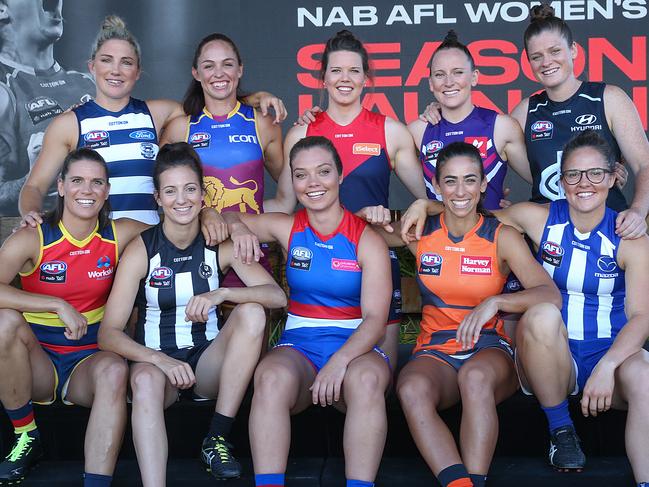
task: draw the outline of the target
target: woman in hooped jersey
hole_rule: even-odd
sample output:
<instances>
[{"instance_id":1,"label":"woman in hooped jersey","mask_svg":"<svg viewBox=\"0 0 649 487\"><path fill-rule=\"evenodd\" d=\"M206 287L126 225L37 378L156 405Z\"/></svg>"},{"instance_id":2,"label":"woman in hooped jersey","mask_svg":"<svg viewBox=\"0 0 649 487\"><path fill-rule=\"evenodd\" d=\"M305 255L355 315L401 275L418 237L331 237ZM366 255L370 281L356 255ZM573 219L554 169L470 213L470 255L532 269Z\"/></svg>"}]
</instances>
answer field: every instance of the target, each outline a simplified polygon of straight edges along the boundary
<instances>
[{"instance_id":1,"label":"woman in hooped jersey","mask_svg":"<svg viewBox=\"0 0 649 487\"><path fill-rule=\"evenodd\" d=\"M649 208L649 145L637 111L630 98L619 87L603 83L583 81L576 78L574 72L574 61L577 56L577 48L568 24L555 16L553 8L547 3L530 8L530 23L524 35L526 54L535 77L546 88L540 93L524 99L512 110L512 115L524 130L528 157L533 178L532 201L544 203L563 197L559 166L561 150L574 134L574 130L594 129L612 146L616 160L624 160L636 175L635 192L629 209L618 187L612 187L608 197L608 206L618 212L616 232L624 238L637 237L646 231L645 217Z\"/></svg>"},{"instance_id":2,"label":"woman in hooped jersey","mask_svg":"<svg viewBox=\"0 0 649 487\"><path fill-rule=\"evenodd\" d=\"M201 162L195 151L186 142L165 145L158 154L153 176L156 200L164 212L164 221L144 232L125 250L106 309L105 317L99 332L99 347L122 355L131 361L132 421L133 437L144 486L164 486L166 481L167 441L163 410L177 400L180 390L192 388L198 397L217 398L211 426L202 444L201 457L211 473L219 479L235 478L241 475L241 467L229 451L232 447L228 441L230 430L261 353L265 327L264 307L275 308L286 305L286 295L258 263L245 264L233 259L232 242L228 240L218 246L209 246L200 231L199 214L203 197ZM248 287L230 288L222 286L223 275L232 266ZM123 331L134 303L139 307L135 340ZM237 304L225 323L219 323L218 305L226 300Z\"/></svg>"},{"instance_id":3,"label":"woman in hooped jersey","mask_svg":"<svg viewBox=\"0 0 649 487\"><path fill-rule=\"evenodd\" d=\"M421 168L417 158L413 141L405 125L398 121L366 109L361 104L363 89L371 78L368 53L362 43L349 31L343 30L327 41L322 57L319 77L328 96L328 105L325 112L317 113L314 120L308 126L300 125L294 127L287 133L284 149L285 157L296 142L305 136L320 135L330 139L340 155L343 165L340 199L345 208L355 213L365 215L365 208L373 207L376 214L371 216L371 220L389 218L389 183L392 170L416 198L422 198L426 195ZM394 252L390 251L393 285L393 295L384 347L392 361L396 361L401 305L399 264ZM290 171L286 170L281 177L290 179Z\"/></svg>"},{"instance_id":4,"label":"woman in hooped jersey","mask_svg":"<svg viewBox=\"0 0 649 487\"><path fill-rule=\"evenodd\" d=\"M637 482L644 487L649 480L649 462L646 455L649 439L649 353L642 349L649 335L649 304L646 298L649 287L649 238L645 235L633 240L620 238L616 232L617 213L606 206L609 190L614 184L615 155L605 139L593 131L585 131L570 141L562 151L560 179L566 198L552 202L549 206L532 203L519 203L496 213L499 219L525 233L537 247L537 258L561 290L563 301L561 313L553 311L538 325L522 319L517 326L517 365L522 387L537 397L548 419L551 441L549 462L560 470L582 469L585 461L568 409L567 395L582 393L581 408L585 416L595 416L611 408L628 409L626 432L626 449ZM439 211L433 202L420 201L415 203L403 227L404 233L417 221L416 234L420 234L426 211Z\"/></svg>"},{"instance_id":5,"label":"woman in hooped jersey","mask_svg":"<svg viewBox=\"0 0 649 487\"><path fill-rule=\"evenodd\" d=\"M130 219L110 221L108 170L102 157L93 150L79 149L70 153L63 162L59 179L57 208L44 217L44 222L37 226L20 229L8 238L0 250L0 364L3 372L0 381L0 400L14 426L16 440L11 451L0 465L0 483L13 485L20 482L27 472L43 454L39 433L34 419L31 401L49 404L56 400L91 408L85 439L85 486L110 486L126 423L126 389L128 369L123 359L113 353L98 350L97 335L121 250L146 226ZM22 290L9 285L17 273L21 276Z\"/></svg>"},{"instance_id":6,"label":"woman in hooped jersey","mask_svg":"<svg viewBox=\"0 0 649 487\"><path fill-rule=\"evenodd\" d=\"M387 423L384 395L391 377L388 357L376 346L384 335L390 299L389 259L385 243L366 223L341 206L339 194L343 165L332 142L322 136L310 136L296 142L289 154L293 189L304 209L290 216L281 213L251 214L227 213L225 217L236 236L239 221L245 223L262 242L276 241L287 254L286 277L290 289L289 314L284 331L277 346L266 355L255 371L254 391L249 428L257 486L283 486L290 444L290 415L299 413L312 404L331 405L346 412L344 439L347 487L371 486L377 473L386 437Z\"/></svg>"},{"instance_id":7,"label":"woman in hooped jersey","mask_svg":"<svg viewBox=\"0 0 649 487\"><path fill-rule=\"evenodd\" d=\"M397 390L410 430L421 453L429 467L442 485L455 487L484 486L498 436L498 420L496 405L514 393L518 387L510 339L506 334L501 312L522 314L521 321L542 322L548 308L558 312L560 294L549 277L534 259L522 237L512 228L501 224L482 208L481 201L488 184L480 150L468 142L456 141L445 146L439 153L433 182L435 191L442 199L442 214L429 217L420 238L407 245L417 261L417 276L423 303L421 329L412 358L399 374ZM462 401L460 449L456 446L453 436L437 412ZM511 271L519 275L526 290L513 294L501 294L507 276ZM396 234L384 234L390 245L398 246L401 239Z\"/></svg>"},{"instance_id":8,"label":"woman in hooped jersey","mask_svg":"<svg viewBox=\"0 0 649 487\"><path fill-rule=\"evenodd\" d=\"M141 57L139 43L127 29L122 19L116 16L108 16L103 22L93 47L88 67L95 80L97 89L95 98L55 118L46 131L41 152L21 192L20 201L20 210L26 224L34 225L41 221L40 212L48 189L60 169L60 163L68 152L77 147L85 147L96 149L108 163L111 186L110 200L113 211L112 218L130 217L148 224L156 224L159 220L156 203L153 197L152 173L161 132L173 118L184 115L181 105L171 100L150 100L144 101L133 98L131 94L141 73ZM264 104L273 99L277 104L278 113L282 108L281 101L266 96Z\"/></svg>"},{"instance_id":9,"label":"woman in hooped jersey","mask_svg":"<svg viewBox=\"0 0 649 487\"><path fill-rule=\"evenodd\" d=\"M183 109L187 116L174 119L163 133L161 145L181 141L190 143L200 157L203 165L205 193L204 200L206 206L214 208L219 212L236 211L254 213L272 211L293 212L294 202L291 198L286 199L284 185L290 184L290 180L279 186L277 196L264 205L264 166L276 182L284 165L281 128L268 117L261 116L255 108L240 101L240 84L243 73L243 65L238 48L230 38L220 33L213 33L203 38L197 46L192 63L192 80L183 101ZM225 286L243 285L234 272L229 272L225 279ZM270 271L266 258L262 258L263 265Z\"/></svg>"},{"instance_id":10,"label":"woman in hooped jersey","mask_svg":"<svg viewBox=\"0 0 649 487\"><path fill-rule=\"evenodd\" d=\"M526 156L523 134L516 120L507 115L473 105L471 96L473 87L478 83L478 73L472 56L467 47L459 41L455 32L451 29L431 58L429 85L441 112L439 121L434 124L417 119L407 126L419 149L428 198L440 200L441 196L435 193L433 181L435 177L437 155L442 148L455 141L463 141L476 145L482 158L487 181L487 187L483 203L485 208L489 210L499 208L504 197L503 186L508 166L512 167L523 179L531 184L532 178Z\"/></svg>"}]
</instances>

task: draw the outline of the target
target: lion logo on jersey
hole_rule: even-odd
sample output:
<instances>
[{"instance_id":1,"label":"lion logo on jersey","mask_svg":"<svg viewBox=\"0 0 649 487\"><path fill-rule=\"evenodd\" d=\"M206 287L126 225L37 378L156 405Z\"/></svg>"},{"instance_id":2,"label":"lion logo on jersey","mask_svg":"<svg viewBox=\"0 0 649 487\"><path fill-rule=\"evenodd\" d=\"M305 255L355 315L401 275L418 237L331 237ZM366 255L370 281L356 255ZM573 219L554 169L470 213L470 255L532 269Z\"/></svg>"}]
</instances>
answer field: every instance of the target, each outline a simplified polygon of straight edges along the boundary
<instances>
[{"instance_id":1,"label":"lion logo on jersey","mask_svg":"<svg viewBox=\"0 0 649 487\"><path fill-rule=\"evenodd\" d=\"M204 178L205 190L204 205L215 208L219 212L228 207L238 206L240 212L247 212L248 207L255 213L260 214L260 209L255 199L258 188L257 182L252 179L240 182L231 176L229 180L231 184L238 186L234 188L226 188L221 180L212 176L207 176ZM252 182L252 187L245 186Z\"/></svg>"}]
</instances>

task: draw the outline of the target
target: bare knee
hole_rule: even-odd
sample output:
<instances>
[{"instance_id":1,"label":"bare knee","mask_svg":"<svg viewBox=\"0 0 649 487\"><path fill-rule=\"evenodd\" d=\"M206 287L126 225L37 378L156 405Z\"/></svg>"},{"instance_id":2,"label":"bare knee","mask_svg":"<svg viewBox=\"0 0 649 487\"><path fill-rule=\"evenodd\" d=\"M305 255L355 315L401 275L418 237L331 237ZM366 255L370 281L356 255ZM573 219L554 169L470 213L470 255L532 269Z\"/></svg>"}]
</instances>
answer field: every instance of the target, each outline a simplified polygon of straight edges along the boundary
<instances>
[{"instance_id":1,"label":"bare knee","mask_svg":"<svg viewBox=\"0 0 649 487\"><path fill-rule=\"evenodd\" d=\"M290 391L297 386L297 381L292 371L286 366L282 364L274 364L266 366L262 363L255 372L254 381L254 399L257 401L272 402L272 403L281 402L288 398Z\"/></svg>"},{"instance_id":2,"label":"bare knee","mask_svg":"<svg viewBox=\"0 0 649 487\"><path fill-rule=\"evenodd\" d=\"M255 340L261 340L264 335L266 323L266 316L264 308L257 303L244 303L236 306L229 318L236 320L236 324L235 333L244 333Z\"/></svg>"},{"instance_id":3,"label":"bare knee","mask_svg":"<svg viewBox=\"0 0 649 487\"><path fill-rule=\"evenodd\" d=\"M133 398L133 403L135 404L141 401L146 402L150 401L152 397L158 396L163 397L166 383L166 378L163 373L156 368L152 367L142 367L132 372L130 380Z\"/></svg>"},{"instance_id":4,"label":"bare knee","mask_svg":"<svg viewBox=\"0 0 649 487\"><path fill-rule=\"evenodd\" d=\"M26 323L22 314L15 310L11 309L0 309L0 350L5 350L14 345L19 338L19 331Z\"/></svg>"},{"instance_id":5,"label":"bare knee","mask_svg":"<svg viewBox=\"0 0 649 487\"><path fill-rule=\"evenodd\" d=\"M560 311L554 306L548 303L541 303L532 307L526 311L519 322L517 333L517 343L522 344L538 344L550 347L555 345L565 339L565 330Z\"/></svg>"},{"instance_id":6,"label":"bare knee","mask_svg":"<svg viewBox=\"0 0 649 487\"><path fill-rule=\"evenodd\" d=\"M376 403L376 401L384 397L385 389L387 387L388 375L388 371L382 371L374 364L373 365L353 367L347 371L343 384L345 401L358 400L365 402L369 402Z\"/></svg>"},{"instance_id":7,"label":"bare knee","mask_svg":"<svg viewBox=\"0 0 649 487\"><path fill-rule=\"evenodd\" d=\"M644 405L649 401L649 361L647 361L646 353L641 350L642 357L633 357L625 361L618 369L618 376L622 392L625 400L630 403L636 403Z\"/></svg>"},{"instance_id":8,"label":"bare knee","mask_svg":"<svg viewBox=\"0 0 649 487\"><path fill-rule=\"evenodd\" d=\"M493 398L494 392L494 381L493 374L488 370L478 367L472 367L470 362L459 369L458 376L458 386L462 398L462 402L468 402L477 401L481 403L489 398Z\"/></svg>"},{"instance_id":9,"label":"bare knee","mask_svg":"<svg viewBox=\"0 0 649 487\"><path fill-rule=\"evenodd\" d=\"M436 408L439 403L439 395L435 393L429 380L420 374L408 374L399 378L396 391L403 408L407 410L423 405L433 406Z\"/></svg>"},{"instance_id":10,"label":"bare knee","mask_svg":"<svg viewBox=\"0 0 649 487\"><path fill-rule=\"evenodd\" d=\"M126 361L120 357L114 354L107 354L101 357L96 366L94 375L97 393L107 393L111 398L119 399L125 396L129 370Z\"/></svg>"}]
</instances>

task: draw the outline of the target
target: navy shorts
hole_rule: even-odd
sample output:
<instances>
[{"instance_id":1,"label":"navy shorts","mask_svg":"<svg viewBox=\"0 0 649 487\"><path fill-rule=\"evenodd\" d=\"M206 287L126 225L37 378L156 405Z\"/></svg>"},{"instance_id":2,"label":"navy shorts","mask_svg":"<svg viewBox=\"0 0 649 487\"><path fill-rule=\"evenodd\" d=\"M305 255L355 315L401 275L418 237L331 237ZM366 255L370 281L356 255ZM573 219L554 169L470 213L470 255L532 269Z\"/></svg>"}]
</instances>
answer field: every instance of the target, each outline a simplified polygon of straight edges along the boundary
<instances>
[{"instance_id":1,"label":"navy shorts","mask_svg":"<svg viewBox=\"0 0 649 487\"><path fill-rule=\"evenodd\" d=\"M202 355L208 347L212 344L213 340L209 340L201 344L191 347L173 350L162 350L163 353L175 359L188 363L195 373L199 361Z\"/></svg>"},{"instance_id":2,"label":"navy shorts","mask_svg":"<svg viewBox=\"0 0 649 487\"><path fill-rule=\"evenodd\" d=\"M587 381L596 365L610 348L613 342L613 339L600 339L596 340L569 340L569 346L576 370L576 389L574 393L582 392Z\"/></svg>"},{"instance_id":3,"label":"navy shorts","mask_svg":"<svg viewBox=\"0 0 649 487\"><path fill-rule=\"evenodd\" d=\"M411 356L410 361L420 357L430 357L446 364L458 371L463 364L474 356L480 350L491 348L495 348L504 351L513 361L514 355L513 349L508 342L496 333L487 333L483 332L478 341L472 349L466 350L453 354L449 354L433 349L426 349L416 352Z\"/></svg>"},{"instance_id":4,"label":"navy shorts","mask_svg":"<svg viewBox=\"0 0 649 487\"><path fill-rule=\"evenodd\" d=\"M389 252L391 268L392 286L392 296L389 311L388 324L400 323L401 319L402 311L401 277L399 263L397 255L394 250L390 249Z\"/></svg>"}]
</instances>

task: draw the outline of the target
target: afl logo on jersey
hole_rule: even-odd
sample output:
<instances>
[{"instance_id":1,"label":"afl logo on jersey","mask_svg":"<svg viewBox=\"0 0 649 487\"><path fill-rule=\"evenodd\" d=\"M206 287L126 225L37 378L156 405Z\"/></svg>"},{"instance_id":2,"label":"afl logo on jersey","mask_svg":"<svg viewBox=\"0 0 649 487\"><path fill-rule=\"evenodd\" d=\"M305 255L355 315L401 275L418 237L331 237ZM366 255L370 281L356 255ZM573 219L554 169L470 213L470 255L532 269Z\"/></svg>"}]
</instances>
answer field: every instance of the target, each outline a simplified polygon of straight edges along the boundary
<instances>
[{"instance_id":1,"label":"afl logo on jersey","mask_svg":"<svg viewBox=\"0 0 649 487\"><path fill-rule=\"evenodd\" d=\"M546 241L542 243L541 248L542 252L541 257L543 261L555 267L559 267L561 264L563 256L565 252L563 248L558 244L550 241Z\"/></svg>"},{"instance_id":2,"label":"afl logo on jersey","mask_svg":"<svg viewBox=\"0 0 649 487\"><path fill-rule=\"evenodd\" d=\"M419 275L430 275L439 276L441 273L441 269L443 261L442 256L436 253L423 253L420 258Z\"/></svg>"},{"instance_id":3,"label":"afl logo on jersey","mask_svg":"<svg viewBox=\"0 0 649 487\"><path fill-rule=\"evenodd\" d=\"M444 145L442 141L434 140L422 146L422 155L425 157L426 161L430 161L434 159L437 153L442 149Z\"/></svg>"},{"instance_id":4,"label":"afl logo on jersey","mask_svg":"<svg viewBox=\"0 0 649 487\"><path fill-rule=\"evenodd\" d=\"M549 121L537 121L532 124L531 129L531 137L530 137L532 141L539 140L551 139L553 135L553 123Z\"/></svg>"},{"instance_id":5,"label":"afl logo on jersey","mask_svg":"<svg viewBox=\"0 0 649 487\"><path fill-rule=\"evenodd\" d=\"M110 146L110 139L108 131L90 131L84 135L85 147L92 149L104 148Z\"/></svg>"},{"instance_id":6,"label":"afl logo on jersey","mask_svg":"<svg viewBox=\"0 0 649 487\"><path fill-rule=\"evenodd\" d=\"M170 268L166 267L156 267L151 273L149 277L149 286L156 288L173 288L173 272Z\"/></svg>"},{"instance_id":7,"label":"afl logo on jersey","mask_svg":"<svg viewBox=\"0 0 649 487\"><path fill-rule=\"evenodd\" d=\"M138 131L134 131L129 134L129 138L136 140L154 140L155 136L154 133L148 130L136 130Z\"/></svg>"},{"instance_id":8,"label":"afl logo on jersey","mask_svg":"<svg viewBox=\"0 0 649 487\"><path fill-rule=\"evenodd\" d=\"M313 254L311 250L307 248L298 246L291 249L291 254L290 267L295 269L304 270L309 270L313 256Z\"/></svg>"},{"instance_id":9,"label":"afl logo on jersey","mask_svg":"<svg viewBox=\"0 0 649 487\"><path fill-rule=\"evenodd\" d=\"M40 270L40 281L44 282L53 283L64 283L66 280L67 268L67 264L62 261L49 261L41 264L39 268Z\"/></svg>"},{"instance_id":10,"label":"afl logo on jersey","mask_svg":"<svg viewBox=\"0 0 649 487\"><path fill-rule=\"evenodd\" d=\"M43 121L54 117L63 112L63 110L56 100L45 96L39 96L25 103L25 108L31 119L33 124L35 125Z\"/></svg>"},{"instance_id":11,"label":"afl logo on jersey","mask_svg":"<svg viewBox=\"0 0 649 487\"><path fill-rule=\"evenodd\" d=\"M204 132L198 132L191 135L189 139L189 143L191 144L194 149L201 148L205 148L209 147L211 138L211 134Z\"/></svg>"}]
</instances>

